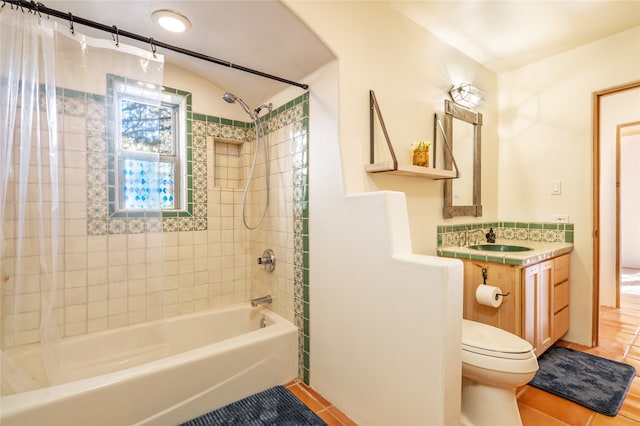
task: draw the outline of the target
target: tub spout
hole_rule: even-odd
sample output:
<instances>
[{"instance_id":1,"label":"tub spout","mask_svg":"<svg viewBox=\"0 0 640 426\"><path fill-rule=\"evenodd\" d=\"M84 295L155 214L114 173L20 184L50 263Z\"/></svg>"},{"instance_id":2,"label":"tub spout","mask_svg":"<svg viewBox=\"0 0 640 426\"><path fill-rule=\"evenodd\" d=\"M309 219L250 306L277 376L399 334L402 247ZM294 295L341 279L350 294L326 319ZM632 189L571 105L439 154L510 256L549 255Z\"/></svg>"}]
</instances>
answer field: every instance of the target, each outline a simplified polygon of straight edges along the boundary
<instances>
[{"instance_id":1,"label":"tub spout","mask_svg":"<svg viewBox=\"0 0 640 426\"><path fill-rule=\"evenodd\" d=\"M268 304L272 303L272 297L271 295L268 295L254 299L251 300L251 303L252 307L256 307L263 304Z\"/></svg>"}]
</instances>

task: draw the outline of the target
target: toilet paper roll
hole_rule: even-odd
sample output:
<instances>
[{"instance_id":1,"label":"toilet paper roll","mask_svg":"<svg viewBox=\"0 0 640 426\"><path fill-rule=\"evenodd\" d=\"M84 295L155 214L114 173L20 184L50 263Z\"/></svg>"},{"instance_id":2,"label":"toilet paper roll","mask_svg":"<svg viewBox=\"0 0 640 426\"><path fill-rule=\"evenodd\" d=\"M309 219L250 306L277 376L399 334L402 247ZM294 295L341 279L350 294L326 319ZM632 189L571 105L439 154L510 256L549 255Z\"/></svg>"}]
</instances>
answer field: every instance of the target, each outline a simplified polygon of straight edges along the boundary
<instances>
[{"instance_id":1,"label":"toilet paper roll","mask_svg":"<svg viewBox=\"0 0 640 426\"><path fill-rule=\"evenodd\" d=\"M500 306L502 302L502 290L497 287L488 285L480 284L476 290L476 299L480 304L496 308Z\"/></svg>"}]
</instances>

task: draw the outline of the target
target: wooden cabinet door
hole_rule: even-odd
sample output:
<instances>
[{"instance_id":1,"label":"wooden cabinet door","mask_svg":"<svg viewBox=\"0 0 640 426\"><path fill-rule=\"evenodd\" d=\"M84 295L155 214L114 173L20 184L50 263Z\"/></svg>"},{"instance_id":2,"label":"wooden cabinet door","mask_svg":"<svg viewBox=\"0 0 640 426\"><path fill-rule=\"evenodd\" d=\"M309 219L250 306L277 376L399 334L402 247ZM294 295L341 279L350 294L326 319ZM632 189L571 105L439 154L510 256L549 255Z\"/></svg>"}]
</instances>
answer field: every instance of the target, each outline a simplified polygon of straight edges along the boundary
<instances>
[{"instance_id":1,"label":"wooden cabinet door","mask_svg":"<svg viewBox=\"0 0 640 426\"><path fill-rule=\"evenodd\" d=\"M522 311L523 315L522 322L522 337L533 346L536 355L538 354L536 349L538 337L537 336L537 312L538 308L537 305L538 301L537 294L539 274L540 270L539 265L534 265L524 269L522 273L523 277L522 283L523 287L522 296Z\"/></svg>"},{"instance_id":2,"label":"wooden cabinet door","mask_svg":"<svg viewBox=\"0 0 640 426\"><path fill-rule=\"evenodd\" d=\"M539 264L528 267L523 270L523 298L522 302L523 318L523 338L533 346L536 356L540 356L543 352L551 346L553 342L553 310L552 306L553 266L553 261L547 261Z\"/></svg>"},{"instance_id":3,"label":"wooden cabinet door","mask_svg":"<svg viewBox=\"0 0 640 426\"><path fill-rule=\"evenodd\" d=\"M538 293L537 326L538 330L537 334L536 355L540 355L552 345L553 341L553 302L552 298L554 281L553 276L553 260L539 263Z\"/></svg>"},{"instance_id":4,"label":"wooden cabinet door","mask_svg":"<svg viewBox=\"0 0 640 426\"><path fill-rule=\"evenodd\" d=\"M514 334L520 335L520 311L519 293L517 286L519 271L517 267L489 262L469 261L464 261L464 275L463 318L497 327ZM497 309L477 302L475 293L478 286L483 284L483 277L482 272L483 268L487 270L487 285L500 287L503 293L510 293L503 299L502 303Z\"/></svg>"}]
</instances>

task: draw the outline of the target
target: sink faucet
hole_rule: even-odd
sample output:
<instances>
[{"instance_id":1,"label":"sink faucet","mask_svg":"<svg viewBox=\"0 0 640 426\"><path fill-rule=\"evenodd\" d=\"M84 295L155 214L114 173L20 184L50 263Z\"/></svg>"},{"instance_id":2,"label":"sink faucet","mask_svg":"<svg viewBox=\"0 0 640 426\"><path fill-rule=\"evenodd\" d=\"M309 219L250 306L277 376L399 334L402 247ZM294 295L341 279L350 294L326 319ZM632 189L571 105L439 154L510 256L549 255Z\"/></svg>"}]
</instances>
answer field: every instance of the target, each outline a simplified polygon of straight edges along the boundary
<instances>
[{"instance_id":1,"label":"sink faucet","mask_svg":"<svg viewBox=\"0 0 640 426\"><path fill-rule=\"evenodd\" d=\"M251 305L252 307L256 307L259 305L272 303L272 297L271 295L268 295L254 299L251 300Z\"/></svg>"},{"instance_id":2,"label":"sink faucet","mask_svg":"<svg viewBox=\"0 0 640 426\"><path fill-rule=\"evenodd\" d=\"M477 235L478 231L481 235L484 235L484 230L481 228L470 231L468 230L467 229L465 236L466 242L465 246L470 244L470 239L469 239L471 235L476 234L474 244L478 244L479 235Z\"/></svg>"}]
</instances>

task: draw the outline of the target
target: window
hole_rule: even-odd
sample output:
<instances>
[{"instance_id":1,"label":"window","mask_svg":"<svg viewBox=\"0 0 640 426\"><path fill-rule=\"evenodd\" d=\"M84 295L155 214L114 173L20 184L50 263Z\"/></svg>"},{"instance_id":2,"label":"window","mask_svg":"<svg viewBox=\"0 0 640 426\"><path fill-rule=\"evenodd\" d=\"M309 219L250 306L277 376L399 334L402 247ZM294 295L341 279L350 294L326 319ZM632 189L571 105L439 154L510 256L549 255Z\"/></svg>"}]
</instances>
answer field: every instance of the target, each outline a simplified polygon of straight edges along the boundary
<instances>
[{"instance_id":1,"label":"window","mask_svg":"<svg viewBox=\"0 0 640 426\"><path fill-rule=\"evenodd\" d=\"M185 165L186 159L184 121L185 114L184 97L163 92L160 104L144 96L144 91L139 86L120 83L115 85L115 106L116 130L115 151L117 164L116 187L116 210L130 212L152 210L185 210Z\"/></svg>"}]
</instances>

